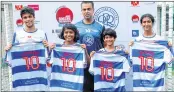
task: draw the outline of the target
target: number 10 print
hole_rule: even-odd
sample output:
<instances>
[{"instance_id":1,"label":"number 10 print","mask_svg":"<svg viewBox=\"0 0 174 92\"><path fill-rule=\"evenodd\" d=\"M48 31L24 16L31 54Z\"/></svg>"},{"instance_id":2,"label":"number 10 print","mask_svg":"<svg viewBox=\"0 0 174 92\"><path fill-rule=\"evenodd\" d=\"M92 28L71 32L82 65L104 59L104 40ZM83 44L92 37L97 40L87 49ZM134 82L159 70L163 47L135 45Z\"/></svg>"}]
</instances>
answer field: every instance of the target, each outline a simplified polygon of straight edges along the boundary
<instances>
[{"instance_id":1,"label":"number 10 print","mask_svg":"<svg viewBox=\"0 0 174 92\"><path fill-rule=\"evenodd\" d=\"M65 72L73 73L75 71L76 67L76 63L74 59L72 58L69 59L63 58L60 59L63 61L63 65L62 69L63 67L62 71ZM71 63L72 61L73 66L71 70L70 71L70 67L69 67Z\"/></svg>"},{"instance_id":2,"label":"number 10 print","mask_svg":"<svg viewBox=\"0 0 174 92\"><path fill-rule=\"evenodd\" d=\"M101 79L103 80L112 81L114 78L114 69L111 67L109 67L105 69L104 67L100 67L101 71ZM109 69L111 72L111 77L108 77L108 73Z\"/></svg>"},{"instance_id":3,"label":"number 10 print","mask_svg":"<svg viewBox=\"0 0 174 92\"><path fill-rule=\"evenodd\" d=\"M141 60L141 69L142 71L145 70L149 72L153 72L154 68L154 58L153 57L149 57L145 58L141 56L139 57ZM150 66L152 67L150 68L148 68L148 64L149 60L151 62Z\"/></svg>"},{"instance_id":4,"label":"number 10 print","mask_svg":"<svg viewBox=\"0 0 174 92\"><path fill-rule=\"evenodd\" d=\"M24 60L25 58L26 64L26 68L29 72L30 68L30 67L34 70L35 70L39 68L39 58L37 56L33 56L29 58L27 57L23 57ZM36 66L34 66L33 61L34 63L34 58L36 62Z\"/></svg>"}]
</instances>

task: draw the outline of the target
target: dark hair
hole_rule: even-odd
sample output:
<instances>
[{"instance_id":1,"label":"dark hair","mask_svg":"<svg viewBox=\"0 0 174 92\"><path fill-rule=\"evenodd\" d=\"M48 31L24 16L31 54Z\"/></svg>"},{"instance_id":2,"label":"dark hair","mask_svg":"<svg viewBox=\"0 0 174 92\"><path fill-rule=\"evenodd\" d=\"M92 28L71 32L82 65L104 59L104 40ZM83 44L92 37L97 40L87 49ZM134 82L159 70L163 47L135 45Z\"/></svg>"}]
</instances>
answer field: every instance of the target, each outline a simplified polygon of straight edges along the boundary
<instances>
[{"instance_id":1,"label":"dark hair","mask_svg":"<svg viewBox=\"0 0 174 92\"><path fill-rule=\"evenodd\" d=\"M24 6L20 12L20 15L22 19L22 15L28 13L34 16L35 18L35 13L34 9L26 6L25 7Z\"/></svg>"},{"instance_id":2,"label":"dark hair","mask_svg":"<svg viewBox=\"0 0 174 92\"><path fill-rule=\"evenodd\" d=\"M153 16L150 14L145 14L141 16L140 23L142 24L143 19L146 17L150 18L152 22L153 25L155 21L155 20Z\"/></svg>"},{"instance_id":3,"label":"dark hair","mask_svg":"<svg viewBox=\"0 0 174 92\"><path fill-rule=\"evenodd\" d=\"M102 37L105 38L106 35L113 36L111 37L117 38L117 36L116 31L110 28L108 28L104 30Z\"/></svg>"},{"instance_id":4,"label":"dark hair","mask_svg":"<svg viewBox=\"0 0 174 92\"><path fill-rule=\"evenodd\" d=\"M79 40L79 36L80 36L76 26L73 24L67 23L69 24L65 24L63 27L61 32L59 36L60 39L64 39L65 41L64 36L64 32L66 29L70 29L74 31L75 35L74 42L77 42Z\"/></svg>"},{"instance_id":5,"label":"dark hair","mask_svg":"<svg viewBox=\"0 0 174 92\"><path fill-rule=\"evenodd\" d=\"M94 5L93 1L82 1L81 4L81 8L83 3L84 4L90 3L91 4L93 9L94 9Z\"/></svg>"}]
</instances>

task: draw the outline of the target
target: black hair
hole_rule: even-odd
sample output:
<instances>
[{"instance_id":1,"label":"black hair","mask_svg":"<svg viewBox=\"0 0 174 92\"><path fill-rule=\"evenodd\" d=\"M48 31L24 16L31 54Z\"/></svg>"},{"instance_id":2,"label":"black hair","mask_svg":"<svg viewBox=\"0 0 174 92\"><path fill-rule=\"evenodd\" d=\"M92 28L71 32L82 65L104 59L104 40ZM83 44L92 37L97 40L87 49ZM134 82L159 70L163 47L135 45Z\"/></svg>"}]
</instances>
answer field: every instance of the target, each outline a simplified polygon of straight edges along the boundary
<instances>
[{"instance_id":1,"label":"black hair","mask_svg":"<svg viewBox=\"0 0 174 92\"><path fill-rule=\"evenodd\" d=\"M151 19L152 23L152 25L153 25L155 21L154 17L150 14L145 14L141 16L140 23L142 24L144 18L147 17Z\"/></svg>"},{"instance_id":2,"label":"black hair","mask_svg":"<svg viewBox=\"0 0 174 92\"><path fill-rule=\"evenodd\" d=\"M26 6L25 7L24 6L20 12L20 15L22 19L22 15L28 13L32 15L34 16L32 17L35 17L35 13L34 9Z\"/></svg>"},{"instance_id":3,"label":"black hair","mask_svg":"<svg viewBox=\"0 0 174 92\"><path fill-rule=\"evenodd\" d=\"M63 27L61 32L59 36L60 39L64 39L65 41L64 36L64 32L66 29L70 29L74 31L75 35L74 40L74 42L77 42L79 39L79 35L80 37L79 32L80 31L78 31L76 26L73 24L67 23L69 24L65 24Z\"/></svg>"},{"instance_id":4,"label":"black hair","mask_svg":"<svg viewBox=\"0 0 174 92\"><path fill-rule=\"evenodd\" d=\"M116 31L110 28L108 28L104 30L102 37L105 38L106 35L113 36L111 37L117 38L117 36Z\"/></svg>"},{"instance_id":5,"label":"black hair","mask_svg":"<svg viewBox=\"0 0 174 92\"><path fill-rule=\"evenodd\" d=\"M91 4L93 9L94 9L94 5L93 1L82 1L81 4L81 8L83 3L84 4L90 3Z\"/></svg>"}]
</instances>

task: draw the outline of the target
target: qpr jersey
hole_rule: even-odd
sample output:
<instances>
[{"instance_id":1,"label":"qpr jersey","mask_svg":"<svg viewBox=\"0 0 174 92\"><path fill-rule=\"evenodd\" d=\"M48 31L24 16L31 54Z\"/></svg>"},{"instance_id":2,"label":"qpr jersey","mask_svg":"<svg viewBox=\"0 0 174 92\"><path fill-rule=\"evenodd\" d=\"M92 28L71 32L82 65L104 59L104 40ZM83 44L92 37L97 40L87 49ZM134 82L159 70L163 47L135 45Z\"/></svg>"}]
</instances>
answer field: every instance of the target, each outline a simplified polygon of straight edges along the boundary
<instances>
[{"instance_id":1,"label":"qpr jersey","mask_svg":"<svg viewBox=\"0 0 174 92\"><path fill-rule=\"evenodd\" d=\"M12 79L13 91L47 91L48 89L47 82L47 78L46 63L47 51L45 47L43 46L42 42L39 42L35 43L29 43L13 44L12 48L7 52L6 57L6 62L11 66L12 70Z\"/></svg>"},{"instance_id":2,"label":"qpr jersey","mask_svg":"<svg viewBox=\"0 0 174 92\"><path fill-rule=\"evenodd\" d=\"M66 46L58 44L57 44L55 48L53 50L51 54L51 59L49 63L52 64L51 70L50 87L50 91L82 91L83 89L84 73L84 69L86 66L86 61L85 52L83 48L81 48L79 44L72 45L70 46Z\"/></svg>"},{"instance_id":3,"label":"qpr jersey","mask_svg":"<svg viewBox=\"0 0 174 92\"><path fill-rule=\"evenodd\" d=\"M89 67L89 72L94 75L94 91L112 92L119 91L125 91L125 72L129 72L130 66L128 60L128 54L127 54L123 51L119 51L112 53L98 51L98 52L95 53L91 60L90 69Z\"/></svg>"},{"instance_id":4,"label":"qpr jersey","mask_svg":"<svg viewBox=\"0 0 174 92\"><path fill-rule=\"evenodd\" d=\"M165 89L165 75L166 63L171 63L172 57L173 57L172 53L169 48L168 43L169 42L160 40L158 41L151 41L143 40L141 41L135 41L132 47L131 46L130 56L132 60L133 74L133 91L164 91Z\"/></svg>"},{"instance_id":5,"label":"qpr jersey","mask_svg":"<svg viewBox=\"0 0 174 92\"><path fill-rule=\"evenodd\" d=\"M82 44L86 44L88 53L89 55L91 51L97 51L102 48L103 48L102 42L101 38L102 39L101 35L104 30L105 29L103 25L98 22L94 20L91 24L85 24L83 21L83 20L80 21L75 24L75 25L77 28L79 32L80 36L80 38L78 42Z\"/></svg>"}]
</instances>

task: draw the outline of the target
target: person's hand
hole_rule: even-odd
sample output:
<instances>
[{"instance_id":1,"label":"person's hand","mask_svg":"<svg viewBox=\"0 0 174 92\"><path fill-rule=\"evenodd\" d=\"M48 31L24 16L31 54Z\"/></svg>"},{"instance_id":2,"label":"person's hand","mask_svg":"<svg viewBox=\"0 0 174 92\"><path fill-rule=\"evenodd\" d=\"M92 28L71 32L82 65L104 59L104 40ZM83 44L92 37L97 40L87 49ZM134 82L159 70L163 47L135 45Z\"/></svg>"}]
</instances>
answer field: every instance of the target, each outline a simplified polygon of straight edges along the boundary
<instances>
[{"instance_id":1,"label":"person's hand","mask_svg":"<svg viewBox=\"0 0 174 92\"><path fill-rule=\"evenodd\" d=\"M11 49L12 45L13 44L8 44L10 45L5 46L5 50L7 51Z\"/></svg>"},{"instance_id":2,"label":"person's hand","mask_svg":"<svg viewBox=\"0 0 174 92\"><path fill-rule=\"evenodd\" d=\"M172 44L169 40L168 42L168 46L172 46Z\"/></svg>"},{"instance_id":3,"label":"person's hand","mask_svg":"<svg viewBox=\"0 0 174 92\"><path fill-rule=\"evenodd\" d=\"M50 45L50 49L51 49L55 48L56 44L54 43Z\"/></svg>"},{"instance_id":4,"label":"person's hand","mask_svg":"<svg viewBox=\"0 0 174 92\"><path fill-rule=\"evenodd\" d=\"M47 47L49 46L49 45L47 41L45 40L43 40L42 42L46 48Z\"/></svg>"},{"instance_id":5,"label":"person's hand","mask_svg":"<svg viewBox=\"0 0 174 92\"><path fill-rule=\"evenodd\" d=\"M129 46L132 46L134 43L132 40L129 44Z\"/></svg>"},{"instance_id":6,"label":"person's hand","mask_svg":"<svg viewBox=\"0 0 174 92\"><path fill-rule=\"evenodd\" d=\"M86 45L84 44L80 44L80 46L84 49L86 49Z\"/></svg>"},{"instance_id":7,"label":"person's hand","mask_svg":"<svg viewBox=\"0 0 174 92\"><path fill-rule=\"evenodd\" d=\"M95 53L95 51L93 51L90 53L90 57L92 57Z\"/></svg>"},{"instance_id":8,"label":"person's hand","mask_svg":"<svg viewBox=\"0 0 174 92\"><path fill-rule=\"evenodd\" d=\"M129 54L129 51L127 50L123 51L127 54Z\"/></svg>"}]
</instances>

